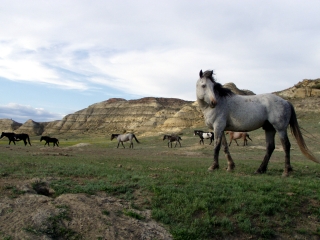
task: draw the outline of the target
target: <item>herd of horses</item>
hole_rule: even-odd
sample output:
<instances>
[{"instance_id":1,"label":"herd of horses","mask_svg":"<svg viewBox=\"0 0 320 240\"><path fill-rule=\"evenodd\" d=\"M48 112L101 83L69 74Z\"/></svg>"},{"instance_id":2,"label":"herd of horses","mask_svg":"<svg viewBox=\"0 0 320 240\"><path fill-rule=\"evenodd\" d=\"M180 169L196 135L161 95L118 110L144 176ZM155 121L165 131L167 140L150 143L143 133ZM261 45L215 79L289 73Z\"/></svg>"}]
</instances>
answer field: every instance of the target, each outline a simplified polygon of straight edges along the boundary
<instances>
[{"instance_id":1,"label":"herd of horses","mask_svg":"<svg viewBox=\"0 0 320 240\"><path fill-rule=\"evenodd\" d=\"M227 159L228 165L227 171L231 171L235 168L235 164L230 154L229 149L233 140L237 143L236 139L243 139L243 146L247 145L247 139L252 140L247 132L261 128L265 131L266 145L266 152L260 167L254 172L260 174L266 172L270 158L275 148L275 133L279 134L280 140L285 153L285 164L283 176L287 176L293 169L290 162L290 150L291 146L286 129L290 126L291 132L295 138L302 153L309 159L317 163L320 162L307 147L301 132L293 105L289 102L274 94L242 95L238 95L234 93L229 89L224 87L215 80L213 70L208 70L204 72L201 69L196 85L196 93L198 105L204 115L205 123L209 129L213 129L213 132L205 132L201 130L195 130L194 135L200 137L200 143L204 144L204 139L209 139L214 148L213 161L212 165L208 168L209 172L219 168L219 152L222 144ZM138 143L140 142L132 132L125 134L111 134L111 140L116 138L118 141L117 149L121 143L125 149L124 142L130 141L129 148L133 148L133 138ZM5 136L9 139L9 143L19 141L23 140L25 145L31 145L28 134L19 134L2 132L0 139ZM164 135L163 140L168 140L168 148L175 141L175 148L179 142L181 148L181 137L177 135ZM42 136L40 141L44 140L48 146L51 141L57 147L59 143L58 139L46 136ZM229 134L231 139L228 145L225 134Z\"/></svg>"},{"instance_id":2,"label":"herd of horses","mask_svg":"<svg viewBox=\"0 0 320 240\"><path fill-rule=\"evenodd\" d=\"M29 143L30 147L31 145L29 135L24 133L18 134L11 132L2 132L0 139L6 136L9 140L9 146L13 142L15 146L17 141L24 141L25 147ZM133 139L138 143L140 143L136 137L134 133L128 133L124 134L111 134L111 141L116 138L118 142L117 148L122 144L123 148L125 148L123 143L129 141L130 143L129 148L133 148ZM163 137L163 141L167 139L168 141L167 145L172 148L172 143L175 142L175 148L179 144L181 148L181 142L182 138L178 134L174 134L170 135L165 134ZM200 143L204 144L204 139L210 139L210 146L214 138L213 132L205 132L202 130L194 130L194 136L200 136ZM230 131L226 134L230 134L230 142L229 147L232 140L236 141L237 145L239 146L236 140L242 138L244 141L244 146L247 145L246 140L246 136L252 141L247 133L233 132ZM45 141L44 147L46 145L50 146L50 143L53 143L53 147L55 146L59 147L59 141L57 138L53 138L48 136L41 136L40 142Z\"/></svg>"}]
</instances>

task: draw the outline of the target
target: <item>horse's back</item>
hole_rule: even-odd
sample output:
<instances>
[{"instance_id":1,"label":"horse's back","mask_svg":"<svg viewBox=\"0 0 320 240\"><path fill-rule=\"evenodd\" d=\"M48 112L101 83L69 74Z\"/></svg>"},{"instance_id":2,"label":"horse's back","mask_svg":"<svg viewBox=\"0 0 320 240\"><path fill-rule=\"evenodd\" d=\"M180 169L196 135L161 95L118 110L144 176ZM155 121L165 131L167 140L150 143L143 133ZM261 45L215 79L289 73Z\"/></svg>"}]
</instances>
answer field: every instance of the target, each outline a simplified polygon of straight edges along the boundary
<instances>
[{"instance_id":1,"label":"horse's back","mask_svg":"<svg viewBox=\"0 0 320 240\"><path fill-rule=\"evenodd\" d=\"M258 95L243 96L241 95L235 95L229 98L227 102L226 101L228 111L227 116L227 123L226 130L230 130L236 132L243 132L255 130L263 126L267 120L274 125L278 124L280 118L282 122L284 121L288 124L291 114L291 108L289 103L285 100L273 94L260 94ZM225 110L221 109L220 111L222 112ZM287 119L283 118L287 117Z\"/></svg>"}]
</instances>

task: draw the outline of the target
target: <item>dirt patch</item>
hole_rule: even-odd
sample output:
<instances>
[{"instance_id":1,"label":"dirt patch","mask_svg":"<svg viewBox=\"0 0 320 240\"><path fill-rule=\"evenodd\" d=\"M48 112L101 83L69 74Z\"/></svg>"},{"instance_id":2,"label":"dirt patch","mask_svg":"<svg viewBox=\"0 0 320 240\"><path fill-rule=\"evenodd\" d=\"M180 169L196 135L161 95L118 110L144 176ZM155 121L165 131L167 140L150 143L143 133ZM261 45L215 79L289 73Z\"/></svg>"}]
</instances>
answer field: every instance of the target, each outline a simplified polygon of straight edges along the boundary
<instances>
[{"instance_id":1,"label":"dirt patch","mask_svg":"<svg viewBox=\"0 0 320 240\"><path fill-rule=\"evenodd\" d=\"M40 187L31 186L32 181L22 182L4 182L0 182L2 188L6 187L15 188L20 194L16 196L6 196L0 198L0 236L5 238L10 236L10 239L118 239L172 239L172 237L165 228L158 223L151 219L151 210L146 210L142 211L132 208L129 202L109 196L105 193L99 193L95 195L77 194L63 194L56 198L50 197L53 190L49 188L44 184Z\"/></svg>"}]
</instances>

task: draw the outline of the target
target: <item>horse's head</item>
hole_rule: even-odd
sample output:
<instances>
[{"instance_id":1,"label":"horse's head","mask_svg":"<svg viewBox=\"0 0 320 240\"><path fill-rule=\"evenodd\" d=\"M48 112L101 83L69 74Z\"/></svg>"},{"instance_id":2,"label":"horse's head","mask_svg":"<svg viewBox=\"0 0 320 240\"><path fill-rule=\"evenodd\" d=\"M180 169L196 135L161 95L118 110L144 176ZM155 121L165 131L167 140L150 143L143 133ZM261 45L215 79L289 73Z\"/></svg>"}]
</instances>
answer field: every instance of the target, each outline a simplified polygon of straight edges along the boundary
<instances>
[{"instance_id":1,"label":"horse's head","mask_svg":"<svg viewBox=\"0 0 320 240\"><path fill-rule=\"evenodd\" d=\"M43 140L45 140L49 138L49 136L41 136L40 141L41 142Z\"/></svg>"},{"instance_id":2,"label":"horse's head","mask_svg":"<svg viewBox=\"0 0 320 240\"><path fill-rule=\"evenodd\" d=\"M199 74L200 77L197 82L196 87L196 93L198 102L200 106L201 107L205 107L209 106L209 107L213 108L216 106L217 102L216 97L214 93L214 84L216 83L213 76L213 71L206 70L203 74L202 69Z\"/></svg>"},{"instance_id":3,"label":"horse's head","mask_svg":"<svg viewBox=\"0 0 320 240\"><path fill-rule=\"evenodd\" d=\"M121 134L112 134L111 137L111 141L119 136Z\"/></svg>"},{"instance_id":4,"label":"horse's head","mask_svg":"<svg viewBox=\"0 0 320 240\"><path fill-rule=\"evenodd\" d=\"M208 70L203 73L201 69L199 75L200 77L197 82L196 86L196 90L197 100L201 108L206 108L208 107L215 108L218 103L219 99L225 97L234 95L234 94L230 89L222 87L222 85L221 84L216 82L213 76L214 74L212 70L210 71Z\"/></svg>"},{"instance_id":5,"label":"horse's head","mask_svg":"<svg viewBox=\"0 0 320 240\"><path fill-rule=\"evenodd\" d=\"M5 136L3 131L0 137L0 139L4 137Z\"/></svg>"}]
</instances>

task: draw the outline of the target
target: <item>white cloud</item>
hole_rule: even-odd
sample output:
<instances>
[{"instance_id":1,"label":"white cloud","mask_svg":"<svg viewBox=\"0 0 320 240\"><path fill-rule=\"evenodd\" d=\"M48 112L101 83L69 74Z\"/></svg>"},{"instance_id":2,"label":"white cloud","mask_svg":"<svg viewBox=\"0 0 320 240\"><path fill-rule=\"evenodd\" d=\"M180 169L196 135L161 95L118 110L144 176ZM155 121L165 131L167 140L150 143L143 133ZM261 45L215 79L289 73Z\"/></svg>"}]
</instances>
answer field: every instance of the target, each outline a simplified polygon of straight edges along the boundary
<instances>
[{"instance_id":1,"label":"white cloud","mask_svg":"<svg viewBox=\"0 0 320 240\"><path fill-rule=\"evenodd\" d=\"M60 120L64 117L62 114L52 113L45 110L41 108L34 108L30 106L13 103L11 103L7 105L0 105L0 118L9 118L17 122L23 123L30 119L31 119L37 122L47 122L56 120Z\"/></svg>"}]
</instances>

